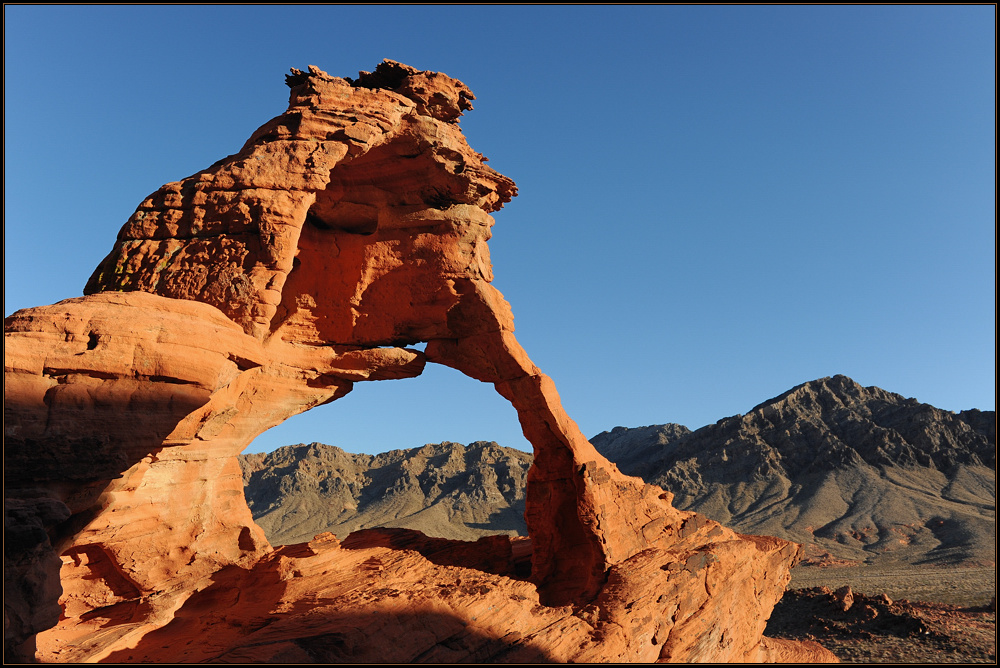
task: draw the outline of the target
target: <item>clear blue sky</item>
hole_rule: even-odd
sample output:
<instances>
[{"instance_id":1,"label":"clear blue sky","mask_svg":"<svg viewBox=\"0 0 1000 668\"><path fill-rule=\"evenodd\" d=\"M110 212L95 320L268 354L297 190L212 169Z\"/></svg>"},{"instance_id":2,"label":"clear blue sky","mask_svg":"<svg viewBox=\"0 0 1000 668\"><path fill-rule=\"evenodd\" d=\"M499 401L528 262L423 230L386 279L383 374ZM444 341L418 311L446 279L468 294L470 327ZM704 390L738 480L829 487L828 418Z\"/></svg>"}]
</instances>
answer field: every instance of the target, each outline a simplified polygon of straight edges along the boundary
<instances>
[{"instance_id":1,"label":"clear blue sky","mask_svg":"<svg viewBox=\"0 0 1000 668\"><path fill-rule=\"evenodd\" d=\"M588 437L612 427L678 422L693 428L739 413L800 383L836 373L950 410L995 408L995 8L991 6L826 6L438 7L5 6L5 313L78 295L129 215L147 194L238 150L256 127L285 110L287 68L314 64L334 75L353 76L387 58L460 78L479 98L461 122L471 145L519 185L520 195L497 215L491 247L498 287L513 305L519 339L539 366L555 380L566 408ZM418 379L359 384L345 399L293 419L256 440L251 451L315 440L370 453L432 442L488 440L527 449L513 410L489 387L432 364Z\"/></svg>"}]
</instances>

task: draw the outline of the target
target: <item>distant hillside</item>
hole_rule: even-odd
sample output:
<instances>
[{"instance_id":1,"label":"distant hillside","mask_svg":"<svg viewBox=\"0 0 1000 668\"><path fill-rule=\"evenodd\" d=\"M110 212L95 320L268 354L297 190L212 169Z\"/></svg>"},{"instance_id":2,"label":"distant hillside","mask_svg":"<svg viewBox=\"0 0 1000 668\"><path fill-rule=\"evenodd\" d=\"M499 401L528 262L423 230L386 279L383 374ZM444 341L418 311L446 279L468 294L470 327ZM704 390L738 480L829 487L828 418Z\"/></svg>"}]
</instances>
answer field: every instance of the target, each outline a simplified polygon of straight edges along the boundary
<instances>
[{"instance_id":1,"label":"distant hillside","mask_svg":"<svg viewBox=\"0 0 1000 668\"><path fill-rule=\"evenodd\" d=\"M377 455L351 454L333 446L318 444L286 446L269 453L240 456L247 501L256 521L274 544L292 544L310 540L317 534L328 530L343 538L354 530L379 526L413 528L435 537L469 540L496 533L524 535L527 531L523 516L527 471L533 458L529 454L489 442L477 442L467 446L446 442L407 450L397 450Z\"/></svg>"},{"instance_id":2,"label":"distant hillside","mask_svg":"<svg viewBox=\"0 0 1000 668\"><path fill-rule=\"evenodd\" d=\"M628 429L621 427L597 435L591 442L624 471L673 491L677 507L695 510L745 533L776 535L807 544L807 555L860 561L895 560L907 563L995 563L996 412L972 410L955 414L873 387L864 388L843 375L808 382L755 407L745 415L731 417L692 432L675 424Z\"/></svg>"},{"instance_id":3,"label":"distant hillside","mask_svg":"<svg viewBox=\"0 0 1000 668\"><path fill-rule=\"evenodd\" d=\"M995 564L996 412L971 410L955 414L873 387L864 388L844 375L808 382L741 414L694 431L672 424L633 428L618 427L593 437L594 446L624 471L673 491L678 508L696 510L743 533L775 535L806 544L809 559L946 564ZM338 448L318 444L281 447L273 453L241 456L248 503L257 521L275 544L302 542L327 529L342 537L355 529L382 526L414 528L433 536L471 540L490 533L526 534L523 516L526 477L531 455L480 441L467 447L450 442L373 456L349 454Z\"/></svg>"}]
</instances>

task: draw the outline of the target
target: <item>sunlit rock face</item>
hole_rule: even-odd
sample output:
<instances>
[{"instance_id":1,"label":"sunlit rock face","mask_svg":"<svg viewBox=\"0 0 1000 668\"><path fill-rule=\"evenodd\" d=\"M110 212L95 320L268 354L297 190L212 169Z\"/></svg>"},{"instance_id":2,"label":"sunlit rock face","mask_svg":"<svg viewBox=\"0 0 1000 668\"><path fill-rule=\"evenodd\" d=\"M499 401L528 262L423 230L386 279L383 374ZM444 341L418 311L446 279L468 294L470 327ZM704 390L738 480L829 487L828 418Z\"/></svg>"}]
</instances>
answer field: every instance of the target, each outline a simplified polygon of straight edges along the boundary
<instances>
[{"instance_id":1,"label":"sunlit rock face","mask_svg":"<svg viewBox=\"0 0 1000 668\"><path fill-rule=\"evenodd\" d=\"M15 313L5 321L5 529L11 540L5 570L5 645L9 657L50 661L525 661L734 661L831 659L824 649L761 638L766 619L783 589L800 548L778 539L746 537L671 505L669 493L623 474L596 452L562 408L553 382L534 365L515 339L511 307L494 287L487 243L495 213L517 193L512 181L490 169L462 136L457 121L475 96L451 77L387 61L354 80L332 77L314 67L289 74L290 108L255 132L239 152L180 182L167 184L140 204L79 298ZM536 456L529 472L525 513L530 541L498 537L467 543L376 530L274 550L250 518L236 456L258 434L292 416L345 395L357 381L417 377L427 362L446 364L493 386L514 405ZM406 347L427 341L425 353Z\"/></svg>"}]
</instances>

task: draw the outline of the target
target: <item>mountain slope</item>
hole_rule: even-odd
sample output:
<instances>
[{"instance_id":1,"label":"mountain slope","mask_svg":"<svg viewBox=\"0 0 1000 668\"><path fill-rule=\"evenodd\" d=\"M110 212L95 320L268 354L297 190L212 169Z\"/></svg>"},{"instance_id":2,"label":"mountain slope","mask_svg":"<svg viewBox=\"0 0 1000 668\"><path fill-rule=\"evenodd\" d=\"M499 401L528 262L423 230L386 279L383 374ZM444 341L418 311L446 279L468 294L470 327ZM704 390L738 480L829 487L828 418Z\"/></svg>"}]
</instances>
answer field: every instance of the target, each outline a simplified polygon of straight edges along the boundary
<instances>
[{"instance_id":1,"label":"mountain slope","mask_svg":"<svg viewBox=\"0 0 1000 668\"><path fill-rule=\"evenodd\" d=\"M271 453L240 456L247 501L255 519L273 544L290 544L307 541L328 530L343 538L354 530L379 526L417 529L430 536L468 540L495 533L525 534L524 503L527 472L532 455L487 441L464 445L446 442L407 450L397 450L373 456L348 453L339 448L318 443L281 447Z\"/></svg>"},{"instance_id":2,"label":"mountain slope","mask_svg":"<svg viewBox=\"0 0 1000 668\"><path fill-rule=\"evenodd\" d=\"M896 560L908 563L995 563L995 413L972 410L955 414L873 387L864 388L845 376L836 376L806 383L741 414L689 433L675 425L613 430L592 438L593 444L628 474L637 475L674 493L677 507L698 511L741 532L782 536L805 544L812 558L827 556L855 561Z\"/></svg>"},{"instance_id":3,"label":"mountain slope","mask_svg":"<svg viewBox=\"0 0 1000 668\"><path fill-rule=\"evenodd\" d=\"M616 429L596 435L591 442L623 471L673 491L677 508L694 510L744 533L774 535L804 543L809 559L942 564L995 564L996 412L972 410L955 414L873 387L863 387L843 375L805 383L750 410L694 431L675 424ZM351 454L323 444L288 446L270 453L241 456L248 503L256 520L275 544L303 542L328 529L341 537L356 529L380 526L416 528L432 536L471 540L490 533L526 534L523 516L526 476L532 455L481 441L467 447L448 442L373 456Z\"/></svg>"}]
</instances>

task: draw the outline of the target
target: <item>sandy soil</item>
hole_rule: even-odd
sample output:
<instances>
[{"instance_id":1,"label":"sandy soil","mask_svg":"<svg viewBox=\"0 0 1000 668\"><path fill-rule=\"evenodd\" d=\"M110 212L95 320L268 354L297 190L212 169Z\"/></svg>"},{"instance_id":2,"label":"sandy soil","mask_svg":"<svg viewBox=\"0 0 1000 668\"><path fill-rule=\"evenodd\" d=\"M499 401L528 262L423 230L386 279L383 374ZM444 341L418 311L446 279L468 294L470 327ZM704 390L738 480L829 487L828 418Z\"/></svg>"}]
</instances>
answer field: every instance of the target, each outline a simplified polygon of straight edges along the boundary
<instances>
[{"instance_id":1,"label":"sandy soil","mask_svg":"<svg viewBox=\"0 0 1000 668\"><path fill-rule=\"evenodd\" d=\"M836 589L848 584L854 591L870 595L886 594L894 600L901 599L951 604L961 606L985 606L996 596L996 567L916 567L907 565L898 567L867 566L839 567L825 567L800 566L792 569L792 578L789 588L794 589L822 586Z\"/></svg>"},{"instance_id":2,"label":"sandy soil","mask_svg":"<svg viewBox=\"0 0 1000 668\"><path fill-rule=\"evenodd\" d=\"M789 590L776 607L768 624L767 636L815 640L832 651L844 663L996 663L996 568L920 568L907 566L897 567L794 568Z\"/></svg>"}]
</instances>

